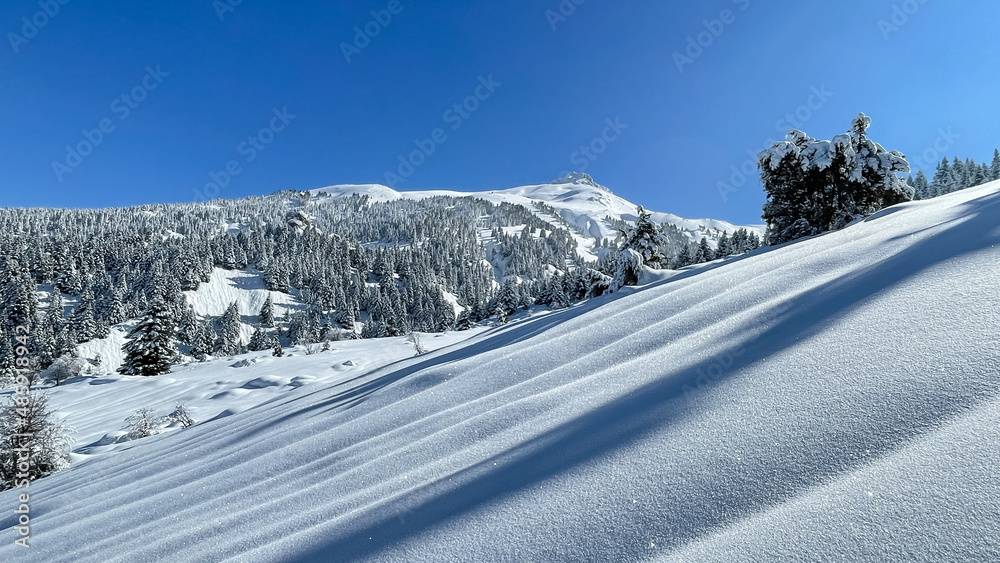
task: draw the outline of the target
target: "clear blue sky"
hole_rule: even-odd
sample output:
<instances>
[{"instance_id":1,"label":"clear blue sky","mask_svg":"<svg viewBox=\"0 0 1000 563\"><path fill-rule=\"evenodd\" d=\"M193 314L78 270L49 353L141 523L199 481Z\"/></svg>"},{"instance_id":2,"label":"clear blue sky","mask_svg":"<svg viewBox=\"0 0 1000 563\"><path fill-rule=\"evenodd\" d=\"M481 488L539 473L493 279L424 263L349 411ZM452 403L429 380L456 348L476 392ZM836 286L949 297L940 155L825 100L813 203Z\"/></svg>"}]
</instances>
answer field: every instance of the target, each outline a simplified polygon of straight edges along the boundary
<instances>
[{"instance_id":1,"label":"clear blue sky","mask_svg":"<svg viewBox=\"0 0 1000 563\"><path fill-rule=\"evenodd\" d=\"M494 189L547 181L587 161L586 172L631 201L685 216L758 223L763 195L755 176L722 198L717 187L771 138L781 138L779 121L798 110L807 133L824 139L845 131L859 110L873 117L872 138L913 158L938 144L948 155L987 160L1000 142L1000 113L997 108L1000 6L995 3L939 0L810 2L743 0L696 2L586 0L559 20L560 0L478 2L401 0L389 24L367 25L379 33L347 60L343 50L390 0L353 1L177 0L170 2L47 0L50 18L37 0L7 0L0 14L0 156L1 206L110 206L193 200L233 160L238 172L217 195L234 197L342 183L383 183L421 138L434 150L398 188ZM595 160L574 153L600 136L616 118L625 127L611 143L595 142ZM86 157L67 155L66 145L89 149L84 132L103 126L109 131ZM702 31L703 49L679 70L676 59ZM257 146L240 144L273 125ZM459 102L475 110L444 113Z\"/></svg>"}]
</instances>

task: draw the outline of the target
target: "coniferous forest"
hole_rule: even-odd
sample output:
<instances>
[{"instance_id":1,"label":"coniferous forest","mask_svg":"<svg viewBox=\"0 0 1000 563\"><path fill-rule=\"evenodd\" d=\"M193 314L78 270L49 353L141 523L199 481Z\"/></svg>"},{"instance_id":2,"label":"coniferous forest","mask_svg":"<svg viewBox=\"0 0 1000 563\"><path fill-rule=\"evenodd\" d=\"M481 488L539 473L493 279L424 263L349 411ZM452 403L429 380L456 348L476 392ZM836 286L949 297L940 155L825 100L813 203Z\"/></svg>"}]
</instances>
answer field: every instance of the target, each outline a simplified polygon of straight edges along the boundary
<instances>
[{"instance_id":1,"label":"coniferous forest","mask_svg":"<svg viewBox=\"0 0 1000 563\"><path fill-rule=\"evenodd\" d=\"M72 373L78 344L107 337L116 325L128 335L121 374L155 375L167 372L174 362L317 343L345 338L372 338L467 328L486 320L505 322L512 315L535 304L558 308L614 290L612 279L623 266L617 256L628 247L644 247L649 265L677 268L751 250L761 244L756 234L743 229L694 242L674 225L653 224L642 212L636 225L606 217L607 224L622 231L619 240L595 240L596 262L581 259L571 227L542 202L534 208L467 197L440 197L374 203L365 195L337 198L321 193L287 191L249 199L97 210L0 209L0 269L3 273L1 343L17 325L31 326L37 373L45 372L56 384ZM250 318L233 303L221 317L197 316L185 294L210 281L214 269L249 271L259 275L270 291L293 296L298 306L278 311L270 300ZM250 340L240 337L241 322L254 327ZM3 377L12 377L15 365L0 366ZM0 351L0 357L13 360L10 351Z\"/></svg>"}]
</instances>

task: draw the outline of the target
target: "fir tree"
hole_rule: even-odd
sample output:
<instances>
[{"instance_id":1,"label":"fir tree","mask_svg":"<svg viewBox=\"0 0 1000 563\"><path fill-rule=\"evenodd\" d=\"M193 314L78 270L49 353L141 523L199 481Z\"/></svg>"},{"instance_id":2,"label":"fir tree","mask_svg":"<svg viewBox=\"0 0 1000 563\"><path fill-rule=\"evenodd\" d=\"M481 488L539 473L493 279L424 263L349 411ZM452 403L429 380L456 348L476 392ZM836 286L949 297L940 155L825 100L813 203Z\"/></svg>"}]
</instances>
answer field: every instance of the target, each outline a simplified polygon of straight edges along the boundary
<instances>
[{"instance_id":1,"label":"fir tree","mask_svg":"<svg viewBox=\"0 0 1000 563\"><path fill-rule=\"evenodd\" d=\"M16 327L23 326L30 330L35 325L35 315L37 308L37 301L35 295L35 284L28 271L15 259L9 259L6 268L6 277L8 281L3 289L2 301L8 333L13 333Z\"/></svg>"},{"instance_id":2,"label":"fir tree","mask_svg":"<svg viewBox=\"0 0 1000 563\"><path fill-rule=\"evenodd\" d=\"M645 211L641 205L637 209L637 217L634 227L622 232L623 239L618 251L631 249L637 252L643 259L643 263L653 267L659 267L665 264L666 260L660 249L668 242L658 227L651 219L651 214Z\"/></svg>"},{"instance_id":3,"label":"fir tree","mask_svg":"<svg viewBox=\"0 0 1000 563\"><path fill-rule=\"evenodd\" d=\"M462 331L468 330L472 328L473 324L471 318L469 310L466 308L461 311L458 316L455 323L455 330Z\"/></svg>"},{"instance_id":4,"label":"fir tree","mask_svg":"<svg viewBox=\"0 0 1000 563\"><path fill-rule=\"evenodd\" d=\"M674 269L681 269L694 263L694 259L689 244L684 244L681 249L678 255L674 260L672 265Z\"/></svg>"},{"instance_id":5,"label":"fir tree","mask_svg":"<svg viewBox=\"0 0 1000 563\"><path fill-rule=\"evenodd\" d=\"M516 312L519 299L518 295L517 284L511 279L506 279L495 299L492 312L493 314L501 324L505 324L508 320L510 315Z\"/></svg>"},{"instance_id":6,"label":"fir tree","mask_svg":"<svg viewBox=\"0 0 1000 563\"><path fill-rule=\"evenodd\" d=\"M204 360L212 351L218 336L211 322L212 321L203 321L198 323L198 327L193 340L190 345L190 354L194 357L200 360Z\"/></svg>"},{"instance_id":7,"label":"fir tree","mask_svg":"<svg viewBox=\"0 0 1000 563\"><path fill-rule=\"evenodd\" d=\"M79 303L70 319L70 324L77 339L77 343L87 342L95 337L97 332L97 325L94 315L95 299L93 289L90 283L86 283L81 293Z\"/></svg>"},{"instance_id":8,"label":"fir tree","mask_svg":"<svg viewBox=\"0 0 1000 563\"><path fill-rule=\"evenodd\" d=\"M125 375L134 375L153 376L168 373L172 361L176 354L172 344L174 322L169 309L161 297L156 296L142 319L130 333L129 340L123 347L125 359L118 372Z\"/></svg>"},{"instance_id":9,"label":"fir tree","mask_svg":"<svg viewBox=\"0 0 1000 563\"><path fill-rule=\"evenodd\" d=\"M927 178L923 171L918 171L918 172L913 182L913 186L915 193L915 199L927 199L931 197L931 188Z\"/></svg>"},{"instance_id":10,"label":"fir tree","mask_svg":"<svg viewBox=\"0 0 1000 563\"><path fill-rule=\"evenodd\" d=\"M257 327L252 335L248 346L248 350L253 351L262 351L271 348L273 345L270 340L269 336L262 328Z\"/></svg>"},{"instance_id":11,"label":"fir tree","mask_svg":"<svg viewBox=\"0 0 1000 563\"><path fill-rule=\"evenodd\" d=\"M1000 180L1000 149L995 149L991 167L991 180Z\"/></svg>"},{"instance_id":12,"label":"fir tree","mask_svg":"<svg viewBox=\"0 0 1000 563\"><path fill-rule=\"evenodd\" d=\"M909 172L909 166L901 152L886 150L866 136L871 119L860 113L852 122L850 132L834 137L833 141L819 141L798 130L789 131L787 141L776 143L759 155L758 164L768 200L763 209L763 218L768 225L767 244L779 244L802 237L842 228L851 221L868 216L885 207L912 199L914 190L897 174Z\"/></svg>"},{"instance_id":13,"label":"fir tree","mask_svg":"<svg viewBox=\"0 0 1000 563\"><path fill-rule=\"evenodd\" d=\"M240 316L237 303L234 301L229 306L221 318L220 323L219 338L217 344L217 349L221 355L230 356L240 354L242 350L240 340Z\"/></svg>"},{"instance_id":14,"label":"fir tree","mask_svg":"<svg viewBox=\"0 0 1000 563\"><path fill-rule=\"evenodd\" d=\"M273 302L270 294L259 312L258 321L259 326L263 328L274 328L274 315Z\"/></svg>"},{"instance_id":15,"label":"fir tree","mask_svg":"<svg viewBox=\"0 0 1000 563\"><path fill-rule=\"evenodd\" d=\"M631 249L626 249L618 252L616 260L616 269L609 290L612 293L618 292L622 287L630 285L636 285L641 274L643 265L642 256L637 252Z\"/></svg>"},{"instance_id":16,"label":"fir tree","mask_svg":"<svg viewBox=\"0 0 1000 563\"><path fill-rule=\"evenodd\" d=\"M935 197L950 193L952 184L952 174L951 167L947 158L944 158L937 166L936 171L931 184L930 197Z\"/></svg>"},{"instance_id":17,"label":"fir tree","mask_svg":"<svg viewBox=\"0 0 1000 563\"><path fill-rule=\"evenodd\" d=\"M730 245L730 239L728 233L724 231L718 238L716 250L716 258L721 258L730 256L734 253Z\"/></svg>"},{"instance_id":18,"label":"fir tree","mask_svg":"<svg viewBox=\"0 0 1000 563\"><path fill-rule=\"evenodd\" d=\"M709 245L707 237L703 237L699 242L695 258L696 263L703 263L711 261L715 259L715 253Z\"/></svg>"}]
</instances>

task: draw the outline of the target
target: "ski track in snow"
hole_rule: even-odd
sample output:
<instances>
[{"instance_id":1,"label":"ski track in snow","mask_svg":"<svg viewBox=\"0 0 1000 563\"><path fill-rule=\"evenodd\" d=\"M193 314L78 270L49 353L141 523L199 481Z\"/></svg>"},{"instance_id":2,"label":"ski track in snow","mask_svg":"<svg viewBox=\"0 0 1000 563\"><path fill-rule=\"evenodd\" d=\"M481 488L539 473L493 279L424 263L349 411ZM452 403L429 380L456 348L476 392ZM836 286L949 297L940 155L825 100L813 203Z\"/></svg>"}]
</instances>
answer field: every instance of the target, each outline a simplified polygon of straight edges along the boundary
<instances>
[{"instance_id":1,"label":"ski track in snow","mask_svg":"<svg viewBox=\"0 0 1000 563\"><path fill-rule=\"evenodd\" d=\"M1000 308L995 306L1000 283L1000 182L929 200L903 204L835 233L710 264L657 282L475 335L423 356L409 358L403 340L351 343L369 348L261 361L243 369L221 362L181 367L169 375L96 386L78 382L52 392L53 406L85 428L79 433L93 440L112 419L100 420L101 405L132 406L159 396L165 404L179 397L205 401L218 380L223 390L268 394L195 425L101 451L63 472L32 483L32 549L0 544L0 560L59 562L174 561L755 561L1000 560L1000 378ZM269 374L262 383L317 377L301 388L243 389L243 383ZM347 359L366 360L370 371L330 373ZM0 505L14 508L17 491L0 492ZM0 524L11 539L14 520L9 509Z\"/></svg>"}]
</instances>

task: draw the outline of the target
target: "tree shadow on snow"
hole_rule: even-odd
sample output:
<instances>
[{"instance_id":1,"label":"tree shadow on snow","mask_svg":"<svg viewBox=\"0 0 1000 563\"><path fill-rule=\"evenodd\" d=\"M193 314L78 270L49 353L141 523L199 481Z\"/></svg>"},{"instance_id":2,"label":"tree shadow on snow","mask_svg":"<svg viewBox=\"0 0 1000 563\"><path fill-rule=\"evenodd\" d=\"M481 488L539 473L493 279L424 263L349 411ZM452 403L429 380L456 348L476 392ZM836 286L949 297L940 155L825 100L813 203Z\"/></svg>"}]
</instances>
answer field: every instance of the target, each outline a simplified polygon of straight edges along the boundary
<instances>
[{"instance_id":1,"label":"tree shadow on snow","mask_svg":"<svg viewBox=\"0 0 1000 563\"><path fill-rule=\"evenodd\" d=\"M704 384L697 372L706 371L713 362L711 358L690 369L675 373L666 372L658 380L508 451L394 499L395 516L369 519L315 550L296 557L295 561L344 561L373 556L405 540L410 539L489 504L496 503L591 460L609 455L650 433L677 424L691 415L683 408L685 392ZM662 543L680 545L708 529L717 528L784 500L866 461L852 453L860 443L883 453L896 449L930 427L976 402L975 392L917 396L900 396L896 405L882 413L866 413L866 418L903 419L915 412L924 412L925 418L909 424L886 424L878 437L865 432L870 425L832 429L803 452L787 452L798 460L795 464L776 458L766 470L767 479L743 474L738 487L723 486L711 472L693 478L705 480L712 497L691 498L672 508L668 521L656 521L656 528L671 533ZM884 262L818 287L796 300L784 313L776 316L772 327L741 347L745 349L728 372L709 385L719 385L739 371L812 336L865 301L942 262L992 247L999 242L1000 193L967 204L976 209L969 219L904 250ZM348 393L357 397L441 362L463 359L483 350L530 338L564 319L557 313L537 324L531 323L487 339L480 344L390 373ZM620 530L623 535L638 533L625 522ZM578 537L575 542L598 542L601 538ZM830 464L830 458L842 460L841 465Z\"/></svg>"}]
</instances>

